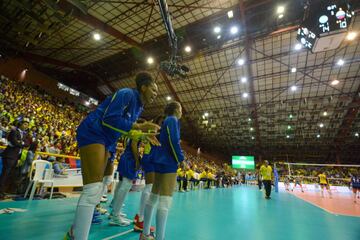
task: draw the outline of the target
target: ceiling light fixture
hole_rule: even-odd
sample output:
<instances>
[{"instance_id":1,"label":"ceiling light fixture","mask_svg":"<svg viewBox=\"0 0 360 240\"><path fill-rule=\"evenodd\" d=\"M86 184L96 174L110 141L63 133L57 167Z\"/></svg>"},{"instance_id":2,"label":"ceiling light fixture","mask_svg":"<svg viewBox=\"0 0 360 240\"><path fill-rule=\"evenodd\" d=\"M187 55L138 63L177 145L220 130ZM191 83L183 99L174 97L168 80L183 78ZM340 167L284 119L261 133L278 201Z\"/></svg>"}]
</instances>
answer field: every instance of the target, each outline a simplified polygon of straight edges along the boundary
<instances>
[{"instance_id":1,"label":"ceiling light fixture","mask_svg":"<svg viewBox=\"0 0 360 240\"><path fill-rule=\"evenodd\" d=\"M230 29L231 34L235 34L238 33L238 27L236 26L232 26Z\"/></svg>"},{"instance_id":2,"label":"ceiling light fixture","mask_svg":"<svg viewBox=\"0 0 360 240\"><path fill-rule=\"evenodd\" d=\"M338 66L343 66L345 62L344 61L343 59L339 59L337 63Z\"/></svg>"},{"instance_id":3,"label":"ceiling light fixture","mask_svg":"<svg viewBox=\"0 0 360 240\"><path fill-rule=\"evenodd\" d=\"M243 59L239 59L237 62L238 65L241 66L245 64L245 60Z\"/></svg>"},{"instance_id":4,"label":"ceiling light fixture","mask_svg":"<svg viewBox=\"0 0 360 240\"><path fill-rule=\"evenodd\" d=\"M98 33L93 33L93 36L94 40L98 41L101 40L101 35Z\"/></svg>"},{"instance_id":5,"label":"ceiling light fixture","mask_svg":"<svg viewBox=\"0 0 360 240\"><path fill-rule=\"evenodd\" d=\"M346 39L350 41L354 40L357 36L357 32L352 32L354 31L350 32L349 32L346 37Z\"/></svg>"},{"instance_id":6,"label":"ceiling light fixture","mask_svg":"<svg viewBox=\"0 0 360 240\"><path fill-rule=\"evenodd\" d=\"M154 63L154 59L152 57L148 57L147 62L149 64L153 64Z\"/></svg>"},{"instance_id":7,"label":"ceiling light fixture","mask_svg":"<svg viewBox=\"0 0 360 240\"><path fill-rule=\"evenodd\" d=\"M331 82L331 86L332 84L334 86L339 84L339 80L334 80Z\"/></svg>"},{"instance_id":8,"label":"ceiling light fixture","mask_svg":"<svg viewBox=\"0 0 360 240\"><path fill-rule=\"evenodd\" d=\"M302 45L299 43L297 43L294 48L296 51L297 49L297 51L302 49Z\"/></svg>"},{"instance_id":9,"label":"ceiling light fixture","mask_svg":"<svg viewBox=\"0 0 360 240\"><path fill-rule=\"evenodd\" d=\"M221 27L217 26L215 27L214 28L214 33L218 34L219 33L221 32Z\"/></svg>"}]
</instances>

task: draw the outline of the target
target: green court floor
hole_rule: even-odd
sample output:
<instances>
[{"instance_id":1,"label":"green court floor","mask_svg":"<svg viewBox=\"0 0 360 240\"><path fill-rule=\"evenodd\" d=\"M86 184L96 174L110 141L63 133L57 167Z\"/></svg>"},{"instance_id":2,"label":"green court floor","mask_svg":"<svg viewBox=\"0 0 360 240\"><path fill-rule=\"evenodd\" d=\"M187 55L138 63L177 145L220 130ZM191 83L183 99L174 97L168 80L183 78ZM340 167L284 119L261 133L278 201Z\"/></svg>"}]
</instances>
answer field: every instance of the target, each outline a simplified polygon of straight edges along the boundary
<instances>
[{"instance_id":1,"label":"green court floor","mask_svg":"<svg viewBox=\"0 0 360 240\"><path fill-rule=\"evenodd\" d=\"M175 193L173 205L169 216L167 232L167 240L221 240L240 239L265 240L360 240L360 218L354 217L336 216L322 210L287 193L272 193L272 200L264 200L263 193L254 187L245 187L241 186L230 189L222 189L202 190L185 193ZM77 201L76 197L71 199L49 200L12 202L0 202L0 209L8 207L27 208L29 212L23 213L15 213L11 215L0 215L0 240L26 240L30 239L45 240L60 240L71 224ZM138 234L133 232L117 238L108 238L131 228L108 226L106 217L104 215L104 224L91 227L90 239L118 239L135 240L139 238ZM126 202L125 211L132 218L138 207L140 193L130 193Z\"/></svg>"}]
</instances>

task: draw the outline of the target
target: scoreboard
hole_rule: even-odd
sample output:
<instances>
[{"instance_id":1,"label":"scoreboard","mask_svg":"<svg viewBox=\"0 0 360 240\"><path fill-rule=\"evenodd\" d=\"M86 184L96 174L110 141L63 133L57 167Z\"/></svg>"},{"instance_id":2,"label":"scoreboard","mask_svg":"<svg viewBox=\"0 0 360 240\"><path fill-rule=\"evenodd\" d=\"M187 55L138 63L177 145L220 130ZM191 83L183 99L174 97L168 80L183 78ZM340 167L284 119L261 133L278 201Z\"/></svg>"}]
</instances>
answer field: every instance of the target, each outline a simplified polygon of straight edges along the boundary
<instances>
[{"instance_id":1,"label":"scoreboard","mask_svg":"<svg viewBox=\"0 0 360 240\"><path fill-rule=\"evenodd\" d=\"M354 14L351 10L351 8L347 1L321 0L323 1L314 1L315 3L310 6L307 16L299 28L297 34L297 40L305 47L314 52L329 50L339 47L345 36Z\"/></svg>"}]
</instances>

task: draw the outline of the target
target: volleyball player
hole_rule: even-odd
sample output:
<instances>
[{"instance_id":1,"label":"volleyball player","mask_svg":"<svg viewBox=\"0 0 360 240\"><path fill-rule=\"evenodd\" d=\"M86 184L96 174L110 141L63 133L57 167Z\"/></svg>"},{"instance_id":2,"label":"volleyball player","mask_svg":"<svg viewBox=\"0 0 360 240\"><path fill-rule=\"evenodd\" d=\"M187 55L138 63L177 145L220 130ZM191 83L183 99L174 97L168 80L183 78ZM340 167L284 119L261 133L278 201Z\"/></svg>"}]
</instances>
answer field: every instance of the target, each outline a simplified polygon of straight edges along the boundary
<instances>
[{"instance_id":1,"label":"volleyball player","mask_svg":"<svg viewBox=\"0 0 360 240\"><path fill-rule=\"evenodd\" d=\"M157 147L155 146L151 146L150 143L146 143L144 148L144 152L143 156L141 160L141 166L143 170L145 173L145 186L142 192L139 209L134 219L134 230L143 232L144 214L146 202L148 201L152 188L154 181L155 176L155 172L154 165L152 160ZM164 116L160 115L155 121L156 124L161 125L164 119Z\"/></svg>"},{"instance_id":2,"label":"volleyball player","mask_svg":"<svg viewBox=\"0 0 360 240\"><path fill-rule=\"evenodd\" d=\"M116 187L114 195L113 204L113 208L111 213L109 217L110 219L109 224L112 225L123 226L128 226L132 222L121 215L121 209L128 194L132 186L133 181L137 178L137 171L139 168L140 163L139 154L139 148L141 133L132 131L130 132L131 138L127 139L124 153L121 155L117 170L122 178L122 181Z\"/></svg>"},{"instance_id":3,"label":"volleyball player","mask_svg":"<svg viewBox=\"0 0 360 240\"><path fill-rule=\"evenodd\" d=\"M354 199L354 203L358 202L357 201L357 197L358 193L360 196L360 176L355 176L354 174L351 178L351 183L350 183L352 188Z\"/></svg>"},{"instance_id":4,"label":"volleyball player","mask_svg":"<svg viewBox=\"0 0 360 240\"><path fill-rule=\"evenodd\" d=\"M331 199L332 198L332 194L331 192L329 183L327 178L325 172L322 173L318 175L320 187L321 187L321 195L323 199L324 197L324 189L325 187L328 192Z\"/></svg>"},{"instance_id":5,"label":"volleyball player","mask_svg":"<svg viewBox=\"0 0 360 240\"><path fill-rule=\"evenodd\" d=\"M285 175L284 182L285 190L288 191L289 191L291 186L290 185L290 177L286 176Z\"/></svg>"},{"instance_id":6,"label":"volleyball player","mask_svg":"<svg viewBox=\"0 0 360 240\"><path fill-rule=\"evenodd\" d=\"M165 115L167 116L161 127L160 136L160 140L161 146L156 150L154 159L153 159L155 170L155 179L151 194L145 208L144 221L144 228L143 232L140 236L140 240L151 240L155 239L153 235L150 234L150 227L153 211L158 202L156 217L156 227L157 231L156 238L158 240L164 240L165 236L165 232L168 214L172 201L172 196L176 182L176 172L180 163L185 159L180 144L180 125L179 120L182 115L182 109L179 102L174 101L168 104L165 108Z\"/></svg>"},{"instance_id":7,"label":"volleyball player","mask_svg":"<svg viewBox=\"0 0 360 240\"><path fill-rule=\"evenodd\" d=\"M73 224L64 239L84 240L88 239L92 216L95 207L100 201L103 191L104 186L103 181L104 176L110 176L113 172L112 165L108 160L110 155L109 150L118 140L122 135L126 135L131 129L140 130L147 132L150 130L155 131L159 129L158 125L148 122L140 124L135 123L143 109L144 105L152 103L157 95L158 87L149 73L138 73L135 79L137 89L124 88L117 91L113 96L109 97L82 121L77 130L77 140L80 151L83 184L83 190L78 202ZM153 138L148 137L153 142L157 142Z\"/></svg>"},{"instance_id":8,"label":"volleyball player","mask_svg":"<svg viewBox=\"0 0 360 240\"><path fill-rule=\"evenodd\" d=\"M297 185L299 185L301 189L301 192L305 193L304 192L302 184L302 180L301 176L296 176L294 180L294 185L292 189L293 192L294 190L295 189Z\"/></svg>"}]
</instances>

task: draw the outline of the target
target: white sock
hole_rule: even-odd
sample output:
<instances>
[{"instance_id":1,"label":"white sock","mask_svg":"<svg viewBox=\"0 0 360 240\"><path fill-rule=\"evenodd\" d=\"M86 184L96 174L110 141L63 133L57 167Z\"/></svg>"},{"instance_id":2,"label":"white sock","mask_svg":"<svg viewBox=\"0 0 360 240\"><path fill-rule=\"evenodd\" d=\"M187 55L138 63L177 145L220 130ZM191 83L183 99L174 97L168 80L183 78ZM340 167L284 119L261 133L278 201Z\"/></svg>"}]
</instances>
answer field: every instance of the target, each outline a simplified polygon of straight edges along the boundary
<instances>
[{"instance_id":1,"label":"white sock","mask_svg":"<svg viewBox=\"0 0 360 240\"><path fill-rule=\"evenodd\" d=\"M83 186L83 191L79 199L78 204L75 215L73 226L73 230L74 236L76 240L87 240L89 234L92 218L94 211L95 206L100 202L102 191L102 183L100 182L95 183L87 184Z\"/></svg>"},{"instance_id":2,"label":"white sock","mask_svg":"<svg viewBox=\"0 0 360 240\"><path fill-rule=\"evenodd\" d=\"M145 235L149 235L150 233L151 222L153 213L153 211L158 201L160 195L151 193L147 202L146 202L144 214L144 225L143 232Z\"/></svg>"},{"instance_id":3,"label":"white sock","mask_svg":"<svg viewBox=\"0 0 360 240\"><path fill-rule=\"evenodd\" d=\"M115 191L114 196L113 205L113 209L112 214L116 216L119 216L124 202L127 195L132 186L132 182L131 180L124 177L122 183L118 185Z\"/></svg>"},{"instance_id":4,"label":"white sock","mask_svg":"<svg viewBox=\"0 0 360 240\"><path fill-rule=\"evenodd\" d=\"M144 218L144 214L146 202L148 201L152 188L153 184L146 184L146 185L142 193L140 203L138 215L139 215L139 221L142 222Z\"/></svg>"},{"instance_id":5,"label":"white sock","mask_svg":"<svg viewBox=\"0 0 360 240\"><path fill-rule=\"evenodd\" d=\"M156 220L156 227L157 231L156 236L156 240L164 240L165 238L165 234L167 219L169 210L171 206L172 201L172 197L170 196L160 196L159 200L159 204L157 209Z\"/></svg>"}]
</instances>

